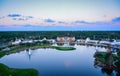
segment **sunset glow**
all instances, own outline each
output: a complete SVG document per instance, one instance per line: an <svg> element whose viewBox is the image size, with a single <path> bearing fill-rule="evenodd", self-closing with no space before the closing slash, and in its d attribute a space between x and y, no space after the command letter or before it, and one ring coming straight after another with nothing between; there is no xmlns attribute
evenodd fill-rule
<svg viewBox="0 0 120 76"><path fill-rule="evenodd" d="M40 29L48 26L48 28L44 30L79 30L120 30L120 0L0 0L0 31L9 30L42 30L44 29Z"/></svg>

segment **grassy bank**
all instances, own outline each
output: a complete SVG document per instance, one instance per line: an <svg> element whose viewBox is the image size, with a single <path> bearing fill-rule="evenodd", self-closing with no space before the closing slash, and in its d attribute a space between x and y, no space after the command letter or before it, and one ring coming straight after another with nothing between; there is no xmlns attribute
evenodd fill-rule
<svg viewBox="0 0 120 76"><path fill-rule="evenodd" d="M51 48L51 46L47 45L34 45L30 46L26 45L20 45L14 48L12 48L8 51L4 51L0 52L0 58L4 56L5 55L7 55L13 53L18 52L31 48L32 49L45 48Z"/></svg>
<svg viewBox="0 0 120 76"><path fill-rule="evenodd" d="M77 48L71 47L61 47L55 46L54 48L58 50L64 51L68 51L75 50Z"/></svg>
<svg viewBox="0 0 120 76"><path fill-rule="evenodd" d="M8 51L6 51L0 52L0 58L4 56L5 55L7 55L13 53L22 51L30 48L31 49L45 48L55 48L53 49L64 51L75 50L77 48L71 47L63 47L57 46L53 46L46 44L42 45L20 45L14 48L12 48Z"/></svg>
<svg viewBox="0 0 120 76"><path fill-rule="evenodd" d="M5 65L0 63L0 76L38 76L38 74L37 70L31 69L18 69L10 68Z"/></svg>
<svg viewBox="0 0 120 76"><path fill-rule="evenodd" d="M106 52L98 52L96 53L95 53L94 57L99 61L105 64L108 63L108 58L110 61L109 56L111 56L112 60L112 65L116 67L116 68L120 68L120 56L118 55Z"/></svg>
<svg viewBox="0 0 120 76"><path fill-rule="evenodd" d="M107 53L105 52L98 52L96 53L95 53L94 57L98 60L104 63L106 61L106 57Z"/></svg>

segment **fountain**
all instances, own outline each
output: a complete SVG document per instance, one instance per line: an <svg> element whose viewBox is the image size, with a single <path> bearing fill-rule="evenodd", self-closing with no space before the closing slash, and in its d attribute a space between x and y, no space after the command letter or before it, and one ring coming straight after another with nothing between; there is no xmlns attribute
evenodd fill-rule
<svg viewBox="0 0 120 76"><path fill-rule="evenodd" d="M29 57L29 61L31 59L32 51L29 49L27 49L26 52Z"/></svg>

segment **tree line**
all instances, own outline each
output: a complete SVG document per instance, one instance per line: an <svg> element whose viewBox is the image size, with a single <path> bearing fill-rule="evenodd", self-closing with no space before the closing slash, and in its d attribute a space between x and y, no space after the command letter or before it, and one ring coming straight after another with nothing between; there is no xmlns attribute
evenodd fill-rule
<svg viewBox="0 0 120 76"><path fill-rule="evenodd" d="M71 36L69 37L73 36L77 39L86 39L88 37L91 39L99 40L106 39L120 39L120 31L10 31L2 32L1 30L0 35L0 43L3 42L8 42L12 40L14 41L15 40L20 38L23 39L43 39L44 37L50 39L55 39L59 36Z"/></svg>

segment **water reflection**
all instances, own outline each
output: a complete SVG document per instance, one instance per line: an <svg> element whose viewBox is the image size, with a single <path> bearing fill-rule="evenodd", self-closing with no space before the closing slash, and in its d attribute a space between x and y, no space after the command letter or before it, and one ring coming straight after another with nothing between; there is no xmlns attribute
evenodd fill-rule
<svg viewBox="0 0 120 76"><path fill-rule="evenodd" d="M72 67L74 64L73 62L69 61L65 61L64 63L66 68Z"/></svg>
<svg viewBox="0 0 120 76"><path fill-rule="evenodd" d="M95 52L97 52L96 50L101 51L106 51L106 49L104 48L99 47L95 46L89 46L79 45L75 45L76 50L72 51L59 51L55 49L48 48L44 48L32 50L33 49L28 49L24 51L22 51L18 53L12 53L1 58L0 57L0 62L7 65L8 66L12 68L33 68L38 70L40 74L40 76L91 76L106 76L103 74L107 74L107 72L109 76L115 76L120 73L118 73L116 74L113 67L110 63L112 62L108 60L113 58L111 58L111 53L109 54L106 62L104 63L103 63L99 61L95 58L95 61L93 56ZM97 67L98 67L98 69L94 68L94 66ZM101 71L100 73L100 68L101 66ZM93 67L93 63L94 65ZM99 67L98 66L99 65L100 65ZM110 69L110 73L109 71ZM15 64L16 63L18 64Z"/></svg>

